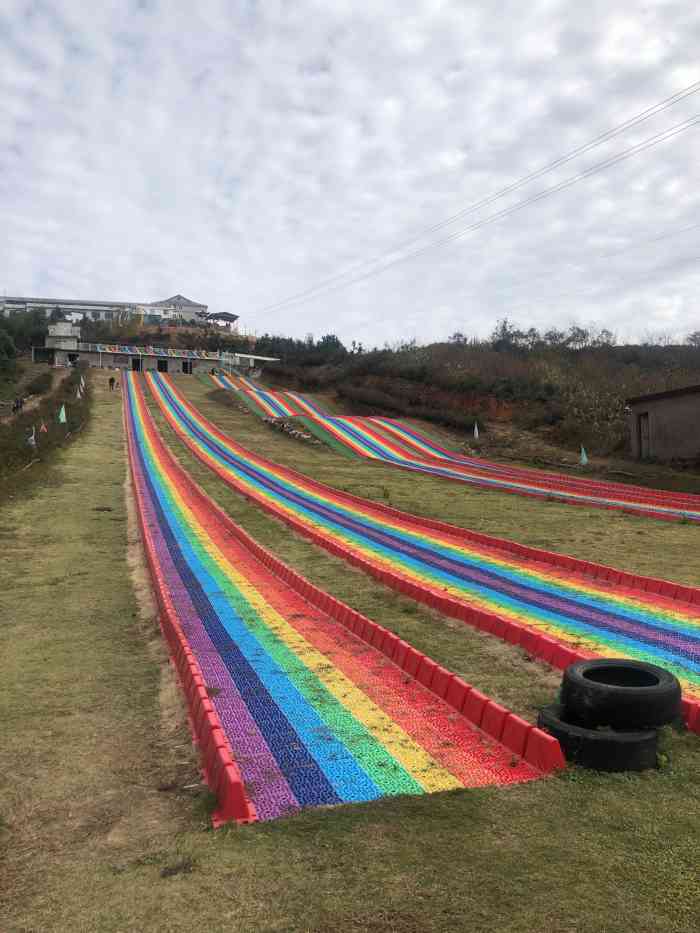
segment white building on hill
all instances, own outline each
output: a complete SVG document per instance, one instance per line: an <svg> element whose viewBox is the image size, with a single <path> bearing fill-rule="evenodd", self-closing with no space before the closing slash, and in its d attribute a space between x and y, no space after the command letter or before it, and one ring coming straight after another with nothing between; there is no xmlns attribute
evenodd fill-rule
<svg viewBox="0 0 700 933"><path fill-rule="evenodd" d="M182 322L204 321L209 307L193 301L177 293L169 299L151 303L129 302L89 301L78 299L63 299L20 297L0 297L0 314L8 317L11 313L41 310L48 318L55 309L59 310L73 322L87 318L97 321L121 322L136 318L148 323L157 323L161 321Z"/></svg>

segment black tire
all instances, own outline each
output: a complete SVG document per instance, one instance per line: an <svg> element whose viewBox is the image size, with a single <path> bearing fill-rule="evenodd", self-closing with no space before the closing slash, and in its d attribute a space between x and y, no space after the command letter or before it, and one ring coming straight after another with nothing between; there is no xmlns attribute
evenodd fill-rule
<svg viewBox="0 0 700 933"><path fill-rule="evenodd" d="M566 719L587 728L606 726L619 730L655 728L678 720L681 716L681 687L676 677L664 669L655 665L624 659L590 659L570 665L564 672L560 697Z"/></svg>
<svg viewBox="0 0 700 933"><path fill-rule="evenodd" d="M657 734L655 730L623 732L609 730L597 731L566 722L562 719L562 708L560 704L553 704L542 709L538 718L538 726L558 739L565 757L569 761L585 768L608 772L641 771L657 767Z"/></svg>

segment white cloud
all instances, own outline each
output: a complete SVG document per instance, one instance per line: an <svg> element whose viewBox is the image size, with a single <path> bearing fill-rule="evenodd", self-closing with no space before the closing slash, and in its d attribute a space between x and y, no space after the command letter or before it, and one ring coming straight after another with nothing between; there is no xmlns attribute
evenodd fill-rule
<svg viewBox="0 0 700 933"><path fill-rule="evenodd" d="M643 241L693 223L700 199L700 127L454 242L352 285L275 313L258 310L387 250L699 79L700 12L681 2L572 4L557 0L487 4L417 0L366 5L318 0L294 3L215 0L86 4L75 0L6 2L0 14L0 195L6 231L0 243L0 288L9 294L152 300L180 291L219 310L234 310L248 328L299 334L331 331L366 344L443 337L456 330L485 335L502 315L537 326L596 320L631 338L659 328L681 333L697 328L699 229L644 245ZM699 111L700 93L637 128L441 232L441 236L555 183Z"/></svg>

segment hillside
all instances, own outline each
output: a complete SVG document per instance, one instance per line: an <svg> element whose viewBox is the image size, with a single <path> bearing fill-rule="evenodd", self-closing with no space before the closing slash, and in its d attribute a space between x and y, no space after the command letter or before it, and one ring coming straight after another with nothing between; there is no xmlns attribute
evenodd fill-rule
<svg viewBox="0 0 700 933"><path fill-rule="evenodd" d="M470 432L476 420L482 432L493 422L509 423L539 434L550 442L576 450L581 442L593 453L604 455L624 451L626 440L625 399L632 396L700 382L700 347L692 342L676 344L617 345L606 331L597 334L574 327L568 335L558 332L524 334L503 321L488 341L469 340L457 334L447 342L419 346L413 343L366 351L361 346L349 351L325 338L329 349L322 359L323 343L299 348L266 336L257 342L258 351L282 356L282 363L265 370L266 380L310 391L335 392L348 410L410 416Z"/></svg>

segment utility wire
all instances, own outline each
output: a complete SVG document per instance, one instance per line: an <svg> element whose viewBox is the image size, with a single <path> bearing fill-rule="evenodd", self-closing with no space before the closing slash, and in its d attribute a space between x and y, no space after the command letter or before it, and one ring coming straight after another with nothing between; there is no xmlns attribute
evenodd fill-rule
<svg viewBox="0 0 700 933"><path fill-rule="evenodd" d="M594 263L600 260L612 258L683 234L696 229L700 228L700 221L677 229L667 230L660 234L634 241L620 248L593 255L588 262ZM551 282L553 277L549 271L525 280L515 280L512 285L521 288L535 284L545 278ZM554 281L563 277L564 273L560 273L555 277Z"/></svg>
<svg viewBox="0 0 700 933"><path fill-rule="evenodd" d="M287 299L272 303L260 309L260 313L275 310L310 295L366 266L377 264L395 252L408 246L474 212L568 162L666 110L680 101L700 91L700 80L680 90L674 94L585 143L488 196L467 206L455 214L429 227L408 239L372 258L356 262L346 269L328 277Z"/></svg>
<svg viewBox="0 0 700 933"><path fill-rule="evenodd" d="M495 213L487 216L441 239L436 240L422 247L389 260L379 267L349 278L336 284L318 285L287 299L261 308L259 314L281 310L310 298L346 287L383 272L400 263L455 241L485 226L519 211L528 206L562 191L581 181L670 139L700 124L700 115L696 115L608 158L575 175Z"/></svg>
<svg viewBox="0 0 700 933"><path fill-rule="evenodd" d="M579 298L595 299L602 295L608 295L611 291L615 294L616 284L626 288L641 282L657 277L661 273L674 269L678 269L679 264L684 267L695 263L700 263L700 256L688 256L679 262L677 261L658 266L641 276L636 276L629 282L623 279L621 283L610 283L610 285L599 285L586 291L576 290L568 290L549 297L537 299L527 299L507 309L509 313L520 308L529 307L536 303L540 306L575 296Z"/></svg>

